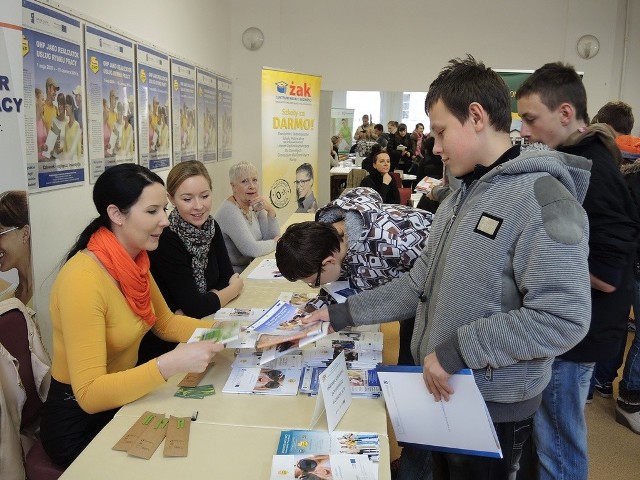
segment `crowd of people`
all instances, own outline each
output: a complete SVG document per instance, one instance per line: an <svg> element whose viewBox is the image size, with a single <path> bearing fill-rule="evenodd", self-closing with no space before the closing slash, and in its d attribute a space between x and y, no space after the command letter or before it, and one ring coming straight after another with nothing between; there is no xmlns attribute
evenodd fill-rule
<svg viewBox="0 0 640 480"><path fill-rule="evenodd" d="M619 101L605 105L590 123L584 86L572 66L551 62L536 70L515 92L526 145L513 145L510 136L511 117L509 89L498 74L470 56L450 61L431 84L424 104L432 126L428 135L420 123L409 136L406 125L388 121L386 134L365 115L354 134L355 141L373 141L363 185L320 207L312 193L313 169L302 163L295 174L299 212L315 211L315 221L292 224L282 236L275 206L260 193L257 167L244 161L229 168L230 195L212 215L212 182L206 167L198 161L179 162L168 174L167 183L147 168L126 162L107 169L94 184L93 199L98 215L77 238L53 284L50 301L53 335L52 385L42 414L41 435L45 449L55 463L68 466L122 405L144 396L177 372L202 372L223 346L209 341L183 345L204 317L217 311L239 295L244 287L240 273L256 257L273 252L283 277L317 288L341 278L359 293L316 311L301 322L329 321L333 329L401 320L399 364L422 365L425 385L437 402L456 394L448 381L452 374L469 367L491 415L504 457L500 459L405 447L399 461L399 479L526 479L588 479L587 435L584 408L592 391L611 397L617 368L625 367L615 408L617 420L640 435L640 341L637 336L624 362L630 306L640 308L640 167L633 161L632 111ZM398 205L398 189L389 172L396 168L459 180L460 186L447 182L437 194L438 212ZM10 220L0 210L0 248L9 239L28 243L28 221ZM114 123L124 115L116 102ZM340 148L338 135L331 150Z"/></svg>

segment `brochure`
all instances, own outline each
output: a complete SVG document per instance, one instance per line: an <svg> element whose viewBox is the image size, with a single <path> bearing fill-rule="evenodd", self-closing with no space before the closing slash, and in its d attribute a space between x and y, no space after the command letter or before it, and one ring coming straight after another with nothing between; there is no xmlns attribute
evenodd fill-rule
<svg viewBox="0 0 640 480"><path fill-rule="evenodd" d="M212 315L204 318L212 318L219 321L238 320L242 322L253 322L260 318L265 313L267 309L257 308L221 308Z"/></svg>
<svg viewBox="0 0 640 480"><path fill-rule="evenodd" d="M241 367L257 367L278 369L299 368L303 368L302 355L298 354L287 354L263 365L260 364L262 354L259 352L245 352L237 355L231 366L232 368Z"/></svg>
<svg viewBox="0 0 640 480"><path fill-rule="evenodd" d="M241 330L237 339L230 341L226 344L227 348L242 349L255 349L255 346L260 334L259 332L247 332Z"/></svg>
<svg viewBox="0 0 640 480"><path fill-rule="evenodd" d="M343 331L332 333L314 343L316 347L325 348L338 348L347 349L368 350L383 351L383 334L380 332L361 332L357 331L353 332Z"/></svg>
<svg viewBox="0 0 640 480"><path fill-rule="evenodd" d="M323 289L334 299L336 303L344 303L348 297L357 294L357 291L350 287L349 281L336 281L323 285Z"/></svg>
<svg viewBox="0 0 640 480"><path fill-rule="evenodd" d="M202 341L212 341L225 344L238 338L240 333L240 321L234 322L224 322L216 324L210 328L196 328L187 343L192 343Z"/></svg>
<svg viewBox="0 0 640 480"><path fill-rule="evenodd" d="M415 187L414 191L418 193L429 194L433 188L433 187L438 186L442 184L442 180L437 179L427 176L425 176Z"/></svg>
<svg viewBox="0 0 640 480"><path fill-rule="evenodd" d="M370 461L366 455L356 455L337 454L333 455L273 455L270 480L292 480L304 478L317 478L337 480L378 480L378 464ZM304 474L314 474L313 477Z"/></svg>
<svg viewBox="0 0 640 480"><path fill-rule="evenodd" d="M355 398L379 398L381 395L381 389L376 371L375 369L364 370L358 369L347 369L347 373L352 396ZM303 370L302 378L300 386L300 393L311 395L317 395L318 391L318 380L320 375L327 367L312 367L306 366Z"/></svg>
<svg viewBox="0 0 640 480"><path fill-rule="evenodd" d="M380 456L379 443L379 434L367 432L347 432L335 431L331 432L316 430L287 430L281 432L277 451L277 455L311 455L348 454L367 455L370 460L377 462Z"/></svg>
<svg viewBox="0 0 640 480"><path fill-rule="evenodd" d="M251 272L248 276L247 279L268 280L286 280L282 275L278 269L276 261L274 258L268 258L262 260Z"/></svg>
<svg viewBox="0 0 640 480"><path fill-rule="evenodd" d="M244 367L242 368L233 368L227 381L222 390L223 393L249 393L273 395L297 395L302 368L278 369L255 367Z"/></svg>
<svg viewBox="0 0 640 480"><path fill-rule="evenodd" d="M303 350L303 358L305 365L312 366L317 366L321 367L330 365L333 361L340 353L344 352L346 363L348 369L372 369L382 362L382 351L361 351L354 349L344 349L340 347L334 348L324 348L317 347Z"/></svg>
<svg viewBox="0 0 640 480"><path fill-rule="evenodd" d="M449 382L454 391L448 401L436 402L425 386L421 367L384 366L378 368L378 374L382 388L385 402L397 440L401 445L426 446L431 449L440 451L497 458L502 458L501 448L485 403L476 384L471 370L465 369L451 376Z"/></svg>
<svg viewBox="0 0 640 480"><path fill-rule="evenodd" d="M327 335L329 324L328 322L320 322L320 330L313 334L307 335L301 338L292 340L286 340L264 350L263 349L261 363L269 362L286 354L297 352L303 347L314 342ZM286 337L272 337L275 339L279 338L286 339Z"/></svg>
<svg viewBox="0 0 640 480"><path fill-rule="evenodd" d="M286 302L279 300L270 308L256 321L247 327L247 331L256 331L264 334L288 336L307 330L309 326L302 324L301 319L306 315L305 312Z"/></svg>

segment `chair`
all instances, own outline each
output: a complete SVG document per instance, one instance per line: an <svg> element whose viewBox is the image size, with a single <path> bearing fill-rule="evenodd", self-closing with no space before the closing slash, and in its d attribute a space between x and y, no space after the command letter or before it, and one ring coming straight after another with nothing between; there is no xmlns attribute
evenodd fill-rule
<svg viewBox="0 0 640 480"><path fill-rule="evenodd" d="M40 412L43 404L42 397L48 389L50 378L50 372L46 372L42 380L40 393L34 377L33 362L50 361L41 340L37 326L30 316L23 304L18 300L13 298L0 303L0 347L15 358L14 365L17 365L17 372L23 387L26 398L18 394L15 400L20 406L20 401L24 400L21 412L20 439L25 460L25 466L26 476L31 480L57 480L65 470L53 464L46 454L35 434L38 428ZM3 385L3 390L7 389L8 393L11 389L11 385ZM46 357L42 359L38 355Z"/></svg>
<svg viewBox="0 0 640 480"><path fill-rule="evenodd" d="M411 199L412 189L408 187L403 187L402 180L400 173L396 171L390 173L394 179L399 191L400 195L400 204L405 205L412 206Z"/></svg>
<svg viewBox="0 0 640 480"><path fill-rule="evenodd" d="M349 171L346 181L346 188L355 188L360 186L362 179L368 175L368 173L365 169L357 168Z"/></svg>

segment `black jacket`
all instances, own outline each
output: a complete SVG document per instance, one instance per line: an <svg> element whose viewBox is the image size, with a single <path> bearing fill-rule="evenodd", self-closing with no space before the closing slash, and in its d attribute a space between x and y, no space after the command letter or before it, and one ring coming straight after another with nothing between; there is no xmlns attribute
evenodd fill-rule
<svg viewBox="0 0 640 480"><path fill-rule="evenodd" d="M372 188L379 193L382 198L384 204L400 204L400 196L398 188L394 179L387 185L383 183L382 175L375 169L371 168L369 175L363 178L360 185L362 187L367 187Z"/></svg>

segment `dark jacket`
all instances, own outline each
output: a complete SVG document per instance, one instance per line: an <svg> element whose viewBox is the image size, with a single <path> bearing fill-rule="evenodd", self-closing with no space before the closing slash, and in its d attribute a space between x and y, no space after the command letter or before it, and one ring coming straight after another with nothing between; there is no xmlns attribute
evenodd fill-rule
<svg viewBox="0 0 640 480"><path fill-rule="evenodd" d="M400 204L400 196L398 188L394 179L388 185L384 184L382 175L376 170L372 168L368 176L364 177L360 185L362 187L367 187L372 188L379 193L384 204Z"/></svg>
<svg viewBox="0 0 640 480"><path fill-rule="evenodd" d="M615 292L607 293L592 288L592 307L591 324L587 336L577 345L560 358L578 362L591 362L611 359L620 348L620 344L626 337L628 315L632 301L633 289L633 263L637 246L637 239L640 232L640 221L630 193L624 179L612 154L598 135L592 135L584 138L574 145L557 147L559 151L581 156L592 160L591 177L589 187L583 205L589 219L589 270L591 274L616 288Z"/></svg>

